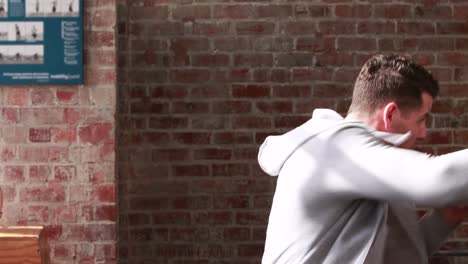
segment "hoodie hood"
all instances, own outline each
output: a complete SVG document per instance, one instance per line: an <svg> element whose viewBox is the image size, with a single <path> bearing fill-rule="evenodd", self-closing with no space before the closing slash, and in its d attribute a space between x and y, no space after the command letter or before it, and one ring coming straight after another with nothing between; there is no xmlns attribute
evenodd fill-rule
<svg viewBox="0 0 468 264"><path fill-rule="evenodd" d="M354 121L345 121L344 118L334 111L329 109L316 109L313 113L312 118L300 126L282 135L272 136L268 136L260 148L258 156L258 161L260 166L264 172L271 176L278 176L283 165L296 150L309 140L319 133L327 130L333 126L342 124L343 125L348 125L364 127L375 136L389 143L397 146L400 145L410 138L411 134L410 132L403 134L396 134L373 130L365 126L362 122Z"/></svg>

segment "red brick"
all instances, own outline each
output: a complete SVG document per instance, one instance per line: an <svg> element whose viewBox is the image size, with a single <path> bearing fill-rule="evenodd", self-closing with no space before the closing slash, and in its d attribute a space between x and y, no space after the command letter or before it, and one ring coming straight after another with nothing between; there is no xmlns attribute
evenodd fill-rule
<svg viewBox="0 0 468 264"><path fill-rule="evenodd" d="M411 60L423 66L428 66L433 64L435 60L435 58L433 54L428 54L421 53L411 56Z"/></svg>
<svg viewBox="0 0 468 264"><path fill-rule="evenodd" d="M115 202L115 186L112 184L108 184L106 185L102 185L96 186L91 188L90 197L90 201L97 202Z"/></svg>
<svg viewBox="0 0 468 264"><path fill-rule="evenodd" d="M252 110L252 106L251 102L247 101L215 101L217 102L213 102L212 111L214 113L220 114L233 113L250 113Z"/></svg>
<svg viewBox="0 0 468 264"><path fill-rule="evenodd" d="M230 127L230 119L225 116L221 116L214 115L207 117L203 116L199 116L192 118L191 127L194 129L203 129L208 130L221 129L225 129L229 127Z"/></svg>
<svg viewBox="0 0 468 264"><path fill-rule="evenodd" d="M316 67L314 68L299 68L293 69L292 74L292 80L296 82L302 82L321 81L330 81L332 78L332 73L329 69L321 67Z"/></svg>
<svg viewBox="0 0 468 264"><path fill-rule="evenodd" d="M50 142L51 140L51 129L39 128L30 128L29 131L29 138L30 142Z"/></svg>
<svg viewBox="0 0 468 264"><path fill-rule="evenodd" d="M165 225L169 224L182 225L189 225L191 222L191 214L188 212L184 212L179 211L175 212L159 212L153 213L152 218L152 223L158 225Z"/></svg>
<svg viewBox="0 0 468 264"><path fill-rule="evenodd" d="M70 185L69 188L68 192L69 200L75 202L82 202L87 201L88 198L87 193L87 187L83 185Z"/></svg>
<svg viewBox="0 0 468 264"><path fill-rule="evenodd" d="M434 34L435 32L435 28L433 23L427 22L398 22L397 27L397 33L404 34L410 34L414 35L423 34Z"/></svg>
<svg viewBox="0 0 468 264"><path fill-rule="evenodd" d="M28 104L28 89L24 88L11 88L5 90L5 103L6 105L17 106L23 106Z"/></svg>
<svg viewBox="0 0 468 264"><path fill-rule="evenodd" d="M236 54L234 57L234 65L237 66L272 66L273 64L273 58L272 54L263 53L258 53L254 54Z"/></svg>
<svg viewBox="0 0 468 264"><path fill-rule="evenodd" d="M452 131L428 131L427 133L427 137L425 141L425 143L430 144L450 144L454 143L453 140L453 136Z"/></svg>
<svg viewBox="0 0 468 264"><path fill-rule="evenodd" d="M115 47L115 36L113 31L91 31L86 33L85 36L85 46L89 48L98 48L107 47L111 48Z"/></svg>
<svg viewBox="0 0 468 264"><path fill-rule="evenodd" d="M80 111L76 109L72 108L65 108L63 111L63 120L68 124L77 124L80 120L82 116Z"/></svg>
<svg viewBox="0 0 468 264"><path fill-rule="evenodd" d="M48 221L49 220L50 212L49 207L47 206L29 206L28 209L28 220L32 222L40 223L44 223Z"/></svg>
<svg viewBox="0 0 468 264"><path fill-rule="evenodd" d="M318 27L321 34L329 35L348 34L355 34L356 30L356 23L347 21L342 21L336 20L338 21L323 21L319 22Z"/></svg>
<svg viewBox="0 0 468 264"><path fill-rule="evenodd" d="M220 133L215 133L213 136L213 143L216 144L231 144L235 145L240 144L249 144L253 143L253 138L252 133L248 132L218 132Z"/></svg>
<svg viewBox="0 0 468 264"><path fill-rule="evenodd" d="M293 21L291 22L287 22L284 29L286 34L291 35L310 35L316 33L316 25L314 22L304 21Z"/></svg>
<svg viewBox="0 0 468 264"><path fill-rule="evenodd" d="M335 52L331 51L333 52L328 52L317 55L316 60L316 65L321 66L354 66L354 59L353 54L346 52Z"/></svg>
<svg viewBox="0 0 468 264"><path fill-rule="evenodd" d="M443 50L450 51L455 49L455 43L454 39L448 38L422 38L424 39L419 39L419 44L418 46L421 51L427 51L425 50L436 51Z"/></svg>
<svg viewBox="0 0 468 264"><path fill-rule="evenodd" d="M177 6L173 9L171 10L172 14L172 18L176 20L191 21L197 20L200 19L207 19L211 18L210 6L206 5L191 5L187 6Z"/></svg>
<svg viewBox="0 0 468 264"><path fill-rule="evenodd" d="M292 113L292 111L293 107L292 102L284 101L271 101L267 102L257 102L256 104L256 108L257 108L259 112L264 113L270 114L275 113L280 114L284 113L284 114L288 113Z"/></svg>
<svg viewBox="0 0 468 264"><path fill-rule="evenodd" d="M76 255L75 248L73 245L67 244L57 244L52 247L52 256L57 259L66 259L71 260L73 256L75 256Z"/></svg>
<svg viewBox="0 0 468 264"><path fill-rule="evenodd" d="M68 148L66 147L53 146L45 147L25 147L19 147L19 158L24 162L58 162L65 161L68 156Z"/></svg>
<svg viewBox="0 0 468 264"><path fill-rule="evenodd" d="M89 68L85 70L85 76L87 76L87 78L85 78L85 84L88 85L114 85L116 82L116 72L114 69L110 70L101 70L90 68Z"/></svg>
<svg viewBox="0 0 468 264"><path fill-rule="evenodd" d="M211 133L201 132L178 132L173 134L173 138L175 142L182 144L191 144L189 145L196 144L209 144L211 137Z"/></svg>
<svg viewBox="0 0 468 264"><path fill-rule="evenodd" d="M90 26L95 27L106 27L108 28L114 26L116 22L115 10L108 10L104 9L102 10L95 10L91 13L92 17L91 21Z"/></svg>
<svg viewBox="0 0 468 264"><path fill-rule="evenodd" d="M395 34L396 32L396 23L392 21L381 22L371 21L367 21L365 22L359 22L357 26L357 30L358 34Z"/></svg>
<svg viewBox="0 0 468 264"><path fill-rule="evenodd" d="M267 223L268 217L268 211L251 211L249 212L237 212L236 215L236 223L240 225L263 225Z"/></svg>
<svg viewBox="0 0 468 264"><path fill-rule="evenodd" d="M149 119L149 128L157 129L186 128L188 127L188 119L185 117L153 117Z"/></svg>
<svg viewBox="0 0 468 264"><path fill-rule="evenodd" d="M192 165L177 165L173 166L173 176L178 177L194 177L205 176L209 176L209 167L206 165L200 165L194 164Z"/></svg>
<svg viewBox="0 0 468 264"><path fill-rule="evenodd" d="M432 6L416 6L414 9L414 13L418 16L425 19L451 19L452 17L452 10L450 6L438 5ZM462 9L461 7L457 7L453 10L455 10L455 19L457 16L457 10Z"/></svg>
<svg viewBox="0 0 468 264"><path fill-rule="evenodd" d="M20 119L22 123L30 125L50 125L61 124L64 120L64 110L57 108L21 108L20 111Z"/></svg>
<svg viewBox="0 0 468 264"><path fill-rule="evenodd" d="M47 182L50 174L50 169L48 166L38 165L33 165L35 166L30 166L29 171L29 176L28 180L31 182Z"/></svg>
<svg viewBox="0 0 468 264"><path fill-rule="evenodd" d="M63 205L56 207L54 211L54 214L56 218L55 220L59 222L70 223L75 223L77 220L77 210L76 206L66 206L68 205L62 206Z"/></svg>
<svg viewBox="0 0 468 264"><path fill-rule="evenodd" d="M197 54L199 55L194 55L192 58L192 62L193 66L209 67L222 66L229 66L230 60L229 55L223 54Z"/></svg>
<svg viewBox="0 0 468 264"><path fill-rule="evenodd" d="M349 86L345 85L333 84L334 85L322 84L320 85L315 85L313 89L313 95L320 98L326 97L330 98L331 97L346 97L351 95L352 94L352 90Z"/></svg>
<svg viewBox="0 0 468 264"><path fill-rule="evenodd" d="M207 22L203 23L199 22L195 22L193 26L193 34L198 35L208 36L212 36L225 35L229 33L230 27L230 22Z"/></svg>
<svg viewBox="0 0 468 264"><path fill-rule="evenodd" d="M450 66L458 66L462 67L468 64L468 55L466 54L461 53L457 52L446 52L442 53L438 53L438 63L439 65Z"/></svg>
<svg viewBox="0 0 468 264"><path fill-rule="evenodd" d="M372 5L336 5L335 8L335 15L339 18L368 18L371 16L372 12Z"/></svg>
<svg viewBox="0 0 468 264"><path fill-rule="evenodd" d="M190 113L194 114L201 113L209 113L209 103L207 102L173 102L172 105L172 112L175 113Z"/></svg>
<svg viewBox="0 0 468 264"><path fill-rule="evenodd" d="M258 148L254 147L247 147L245 148L238 148L234 149L233 154L233 159L236 160L242 161L243 160L249 160L256 159L258 156Z"/></svg>
<svg viewBox="0 0 468 264"><path fill-rule="evenodd" d="M208 209L212 207L212 197L208 195L198 196L191 195L189 196L178 196L173 198L171 202L171 208L179 210L182 209L194 210L201 209Z"/></svg>
<svg viewBox="0 0 468 264"><path fill-rule="evenodd" d="M411 7L408 5L403 5L393 4L391 5L376 5L374 8L375 16L381 18L394 19L398 19L408 17L412 16L411 15Z"/></svg>
<svg viewBox="0 0 468 264"><path fill-rule="evenodd" d="M114 205L104 205L100 206L96 206L94 218L92 218L96 221L110 221L114 222L116 218L116 206Z"/></svg>
<svg viewBox="0 0 468 264"><path fill-rule="evenodd" d="M196 69L187 69L183 70L171 70L170 75L171 73L171 80L175 82L187 83L198 82L205 82L209 80L210 78L210 73L208 70Z"/></svg>
<svg viewBox="0 0 468 264"><path fill-rule="evenodd" d="M0 147L0 161L6 162L13 161L16 157L16 152L14 147L3 146L5 147Z"/></svg>
<svg viewBox="0 0 468 264"><path fill-rule="evenodd" d="M243 245L238 245L238 252L239 256L244 257L255 257L260 256L263 251L264 246L262 245L264 244L241 244Z"/></svg>
<svg viewBox="0 0 468 264"><path fill-rule="evenodd" d="M310 85L284 85L282 86L275 86L273 89L273 96L276 97L283 97L288 98L297 97L301 98L308 97L311 95L311 89Z"/></svg>
<svg viewBox="0 0 468 264"><path fill-rule="evenodd" d="M268 117L253 116L249 115L244 115L246 116L241 116L233 118L232 123L234 127L241 129L243 128L248 129L262 128L262 129L266 128L270 128L272 124L271 119Z"/></svg>
<svg viewBox="0 0 468 264"><path fill-rule="evenodd" d="M4 181L7 183L15 183L24 182L25 180L24 167L22 166L5 166L4 171Z"/></svg>
<svg viewBox="0 0 468 264"><path fill-rule="evenodd" d="M45 238L50 241L55 240L57 240L62 236L63 232L63 227L60 225L48 225L44 227L43 233Z"/></svg>
<svg viewBox="0 0 468 264"><path fill-rule="evenodd" d="M179 161L189 160L189 158L190 150L185 148L165 148L163 149L156 149L152 150L152 160L157 162L168 161L172 161L181 160Z"/></svg>
<svg viewBox="0 0 468 264"><path fill-rule="evenodd" d="M302 8L307 10L309 16L314 18L325 17L330 17L331 15L331 6L327 5L310 5L306 7L308 8ZM300 6L296 6L296 13L302 11L297 9L301 9Z"/></svg>
<svg viewBox="0 0 468 264"><path fill-rule="evenodd" d="M269 22L237 22L235 26L236 33L239 35L269 35L275 32L275 23Z"/></svg>
<svg viewBox="0 0 468 264"><path fill-rule="evenodd" d="M194 224L207 225L227 225L232 223L233 221L233 215L231 212L217 211L215 212L197 212L192 215L192 220Z"/></svg>
<svg viewBox="0 0 468 264"><path fill-rule="evenodd" d="M193 159L196 160L227 160L231 159L232 155L232 151L227 149L211 148L201 148L203 149L198 149L194 150L193 155Z"/></svg>
<svg viewBox="0 0 468 264"><path fill-rule="evenodd" d="M256 13L256 17L261 18L272 18L276 19L287 18L292 16L292 6L290 5L260 5L256 7L257 11Z"/></svg>
<svg viewBox="0 0 468 264"><path fill-rule="evenodd" d="M466 6L456 6L454 9L454 18L457 19L461 19L466 21L468 18L468 14L467 16L468 10L468 6L464 5ZM446 7L449 9L450 9L450 7ZM447 12L448 14L448 11Z"/></svg>
<svg viewBox="0 0 468 264"><path fill-rule="evenodd" d="M147 6L143 7L139 7L134 6L130 7L129 6L129 11L130 17L133 21L138 20L147 20L151 19L160 20L164 20L168 19L169 9L168 11L168 6L147 7Z"/></svg>
<svg viewBox="0 0 468 264"><path fill-rule="evenodd" d="M438 35L439 34L466 34L468 31L468 23L466 22L438 22L436 25Z"/></svg>
<svg viewBox="0 0 468 264"><path fill-rule="evenodd" d="M59 103L60 104L76 104L78 101L78 94L76 90L57 90L56 92L56 96Z"/></svg>
<svg viewBox="0 0 468 264"><path fill-rule="evenodd" d="M327 37L319 38L321 37L301 38L300 37L297 39L296 50L301 51L321 52L333 50L335 47L335 39L332 37Z"/></svg>
<svg viewBox="0 0 468 264"><path fill-rule="evenodd" d="M349 37L341 37L339 38L338 39L337 46L337 50L344 51L364 51L362 50L369 51L376 50L377 46L376 45L376 40L374 39L365 38Z"/></svg>
<svg viewBox="0 0 468 264"><path fill-rule="evenodd" d="M250 76L250 69L241 68L240 69L236 69L225 71L220 71L216 72L215 79L216 81L225 82L238 82L249 81L251 77Z"/></svg>
<svg viewBox="0 0 468 264"><path fill-rule="evenodd" d="M25 187L20 190L20 195L19 197L21 202L47 202L51 203L58 202L64 202L66 197L64 185L50 185L47 187Z"/></svg>
<svg viewBox="0 0 468 264"><path fill-rule="evenodd" d="M158 243L154 248L156 254L153 255L153 257L165 259L179 257L193 257L195 254L195 250L193 245L189 244L166 244Z"/></svg>
<svg viewBox="0 0 468 264"><path fill-rule="evenodd" d="M309 53L290 53L286 54L278 54L276 57L276 65L280 67L295 67L314 66L314 63L315 64L313 55Z"/></svg>
<svg viewBox="0 0 468 264"><path fill-rule="evenodd" d="M211 167L213 172L213 176L218 177L242 177L249 176L250 174L250 169L249 164L237 163L231 163L227 164L213 164Z"/></svg>
<svg viewBox="0 0 468 264"><path fill-rule="evenodd" d="M224 38L219 38L213 39L213 45L215 50L224 51L238 51L242 50L249 51L252 49L252 40L246 38L226 37Z"/></svg>
<svg viewBox="0 0 468 264"><path fill-rule="evenodd" d="M266 86L254 85L233 85L232 89L232 93L233 97L242 98L254 98L265 97L269 97L270 93L270 87Z"/></svg>
<svg viewBox="0 0 468 264"><path fill-rule="evenodd" d="M116 237L116 231L115 233L116 228L114 223L101 223L97 224L91 224L84 226L84 228L85 240L90 241L114 241Z"/></svg>
<svg viewBox="0 0 468 264"><path fill-rule="evenodd" d="M31 101L32 105L53 105L54 103L54 98L52 90L47 88L42 88L38 89L33 89L30 91Z"/></svg>
<svg viewBox="0 0 468 264"><path fill-rule="evenodd" d="M79 134L80 141L83 143L89 143L94 145L105 142L109 142L112 140L113 136L112 132L113 126L112 124L108 123L97 123L95 124L91 124L87 126L81 127L79 129L78 136Z"/></svg>
<svg viewBox="0 0 468 264"><path fill-rule="evenodd" d="M54 176L53 180L57 182L61 182L65 181L67 182L71 181L76 180L76 167L74 166L55 166L54 169Z"/></svg>
<svg viewBox="0 0 468 264"><path fill-rule="evenodd" d="M241 227L225 227L223 231L223 240L226 241L246 241L250 240L250 230L249 228Z"/></svg>
<svg viewBox="0 0 468 264"><path fill-rule="evenodd" d="M204 241L208 241L210 240L210 236L209 229L207 228L195 228L191 227L193 228L187 228L171 229L169 235L172 241L195 241L199 242Z"/></svg>
<svg viewBox="0 0 468 264"><path fill-rule="evenodd" d="M71 143L76 142L77 135L76 128L76 127L54 127L56 128L52 128L51 132L52 140L55 143L65 142L66 143Z"/></svg>
<svg viewBox="0 0 468 264"><path fill-rule="evenodd" d="M237 19L254 18L256 14L254 7L251 5L218 5L214 6L214 17L220 19L224 19L228 18L233 19Z"/></svg>

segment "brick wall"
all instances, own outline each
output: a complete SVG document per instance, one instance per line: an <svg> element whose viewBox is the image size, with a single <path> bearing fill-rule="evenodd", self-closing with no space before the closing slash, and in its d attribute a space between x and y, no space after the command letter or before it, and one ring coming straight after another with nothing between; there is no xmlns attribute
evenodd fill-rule
<svg viewBox="0 0 468 264"><path fill-rule="evenodd" d="M1 223L8 225L45 225L45 234L48 239L52 263L68 264L73 263L116 263L115 252L116 228L114 128L115 124L116 74L115 38L116 4L114 0L85 0L84 25L84 55L85 84L81 86L5 86L0 88L0 177L2 181L1 187L5 196L4 214Z"/></svg>
<svg viewBox="0 0 468 264"><path fill-rule="evenodd" d="M262 252L265 231L275 180L262 173L256 163L257 149L267 134L282 133L308 119L312 110L318 107L329 107L344 113L348 107L354 79L365 60L376 52L406 54L431 70L441 83L443 96L435 103L427 143L420 148L435 154L466 147L468 140L468 87L468 36L468 2L451 0L439 1L375 1L329 0L316 1L190 0L120 0L118 4L119 70L119 121L123 125L120 131L119 172L120 211L119 254L121 263L198 263L258 263ZM467 236L468 225L457 230L455 239L447 245L446 249L466 249L466 243L456 239ZM462 263L463 258L434 258L434 263Z"/></svg>

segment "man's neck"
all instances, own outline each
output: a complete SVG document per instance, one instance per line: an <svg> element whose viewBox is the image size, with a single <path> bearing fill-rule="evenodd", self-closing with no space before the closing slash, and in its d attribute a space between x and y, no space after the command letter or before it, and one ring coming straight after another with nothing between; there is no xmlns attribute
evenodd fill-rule
<svg viewBox="0 0 468 264"><path fill-rule="evenodd" d="M365 123L368 126L374 129L379 130L379 120L376 114L375 115L371 115L353 112L350 112L345 118L345 120L352 121L357 121Z"/></svg>

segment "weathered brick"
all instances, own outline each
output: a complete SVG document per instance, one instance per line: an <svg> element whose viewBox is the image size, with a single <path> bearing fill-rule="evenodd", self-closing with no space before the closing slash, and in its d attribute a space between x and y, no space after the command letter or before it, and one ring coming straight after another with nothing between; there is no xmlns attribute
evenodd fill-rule
<svg viewBox="0 0 468 264"><path fill-rule="evenodd" d="M371 16L372 12L372 5L336 5L335 8L335 14L337 17L350 18L368 18Z"/></svg>
<svg viewBox="0 0 468 264"><path fill-rule="evenodd" d="M239 35L267 35L272 34L275 30L275 23L269 22L237 22L235 26L236 33Z"/></svg>
<svg viewBox="0 0 468 264"><path fill-rule="evenodd" d="M50 142L51 140L51 129L49 128L30 128L29 131L29 138L30 142Z"/></svg>
<svg viewBox="0 0 468 264"><path fill-rule="evenodd" d="M256 14L255 9L253 5L216 5L213 10L214 14L214 18L223 19L229 18L232 19L240 19L251 18L255 17Z"/></svg>

